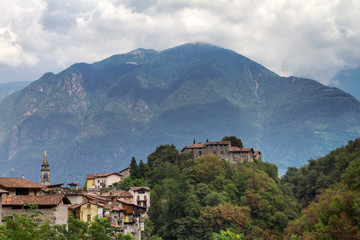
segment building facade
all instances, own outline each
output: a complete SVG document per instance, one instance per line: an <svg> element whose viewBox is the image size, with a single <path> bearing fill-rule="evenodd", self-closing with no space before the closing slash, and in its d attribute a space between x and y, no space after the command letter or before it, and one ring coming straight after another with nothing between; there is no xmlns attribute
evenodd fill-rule
<svg viewBox="0 0 360 240"><path fill-rule="evenodd" d="M212 154L218 155L219 159L225 160L231 163L231 164L235 164L245 162L252 162L254 157L259 158L261 157L261 152L257 150L255 155L253 148L241 148L234 146L232 146L230 141L224 141L212 142L206 141L206 143L195 143L189 146L183 148L182 152L192 153L195 159L203 155Z"/></svg>

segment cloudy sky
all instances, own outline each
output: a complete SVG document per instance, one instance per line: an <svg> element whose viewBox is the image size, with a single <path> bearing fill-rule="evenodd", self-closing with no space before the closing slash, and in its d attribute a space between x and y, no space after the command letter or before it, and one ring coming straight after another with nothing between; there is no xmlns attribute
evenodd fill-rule
<svg viewBox="0 0 360 240"><path fill-rule="evenodd" d="M311 78L327 84L334 75L341 70L356 67L360 64L360 0L320 0L316 1L292 0L156 0L47 0L10 0L12 1L0 0L0 82L36 80L46 72L58 72L77 62L91 63L119 53L125 53L140 47L161 50L190 42L206 42L230 49L244 55L283 76L291 75Z"/></svg>

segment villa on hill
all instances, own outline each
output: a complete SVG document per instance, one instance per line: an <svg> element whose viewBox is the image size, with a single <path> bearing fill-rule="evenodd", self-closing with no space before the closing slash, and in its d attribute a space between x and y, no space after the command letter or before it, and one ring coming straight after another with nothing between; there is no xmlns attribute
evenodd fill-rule
<svg viewBox="0 0 360 240"><path fill-rule="evenodd" d="M254 151L253 148L240 148L236 146L232 146L230 141L225 141L209 142L207 139L205 143L195 143L189 146L184 147L181 152L187 152L193 154L195 159L203 155L212 154L216 155L221 159L225 160L231 163L231 164L235 164L245 162L252 162L253 158L257 159L261 158L261 151Z"/></svg>

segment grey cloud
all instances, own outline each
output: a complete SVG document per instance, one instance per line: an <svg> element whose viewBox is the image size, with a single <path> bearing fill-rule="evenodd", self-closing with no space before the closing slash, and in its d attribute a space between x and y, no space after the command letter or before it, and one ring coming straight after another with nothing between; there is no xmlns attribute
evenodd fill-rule
<svg viewBox="0 0 360 240"><path fill-rule="evenodd" d="M39 72L56 71L77 62L94 62L115 54L127 52L140 47L161 50L187 42L203 41L234 50L258 62L280 74L310 77L325 83L329 82L332 76L342 69L358 65L360 56L360 36L359 21L360 3L345 1L316 2L268 0L252 1L236 1L230 0L218 1L196 0L105 0L99 1L91 0L67 1L55 0L51 1L29 0L30 9L23 9L22 1L15 1L6 5L9 11L17 10L15 14L7 14L0 16L0 46L9 48L8 55L0 54L0 62L3 64L22 67L25 72L28 66L32 66ZM2 29L7 29L12 37L1 37ZM8 75L8 70L3 72L0 67L0 73ZM14 76L13 80L21 80Z"/></svg>

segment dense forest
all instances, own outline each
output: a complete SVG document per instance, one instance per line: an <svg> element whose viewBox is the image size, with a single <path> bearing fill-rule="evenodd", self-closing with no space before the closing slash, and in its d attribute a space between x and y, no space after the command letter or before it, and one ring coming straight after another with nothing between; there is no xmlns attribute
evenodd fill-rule
<svg viewBox="0 0 360 240"><path fill-rule="evenodd" d="M162 145L157 147L155 151L148 156L147 163L140 161L139 165L133 157L131 163L131 176L116 187L126 190L131 186L144 185L151 187L151 204L148 225L151 225L151 235L166 239L211 239L214 234L224 230L243 235L243 239L360 239L360 139L356 139L343 146L316 160L309 160L307 165L300 168L290 167L285 175L279 179L276 165L259 160L243 163L232 167L228 162L220 160L216 155L206 155L194 160L191 154L180 153L174 145Z"/></svg>

